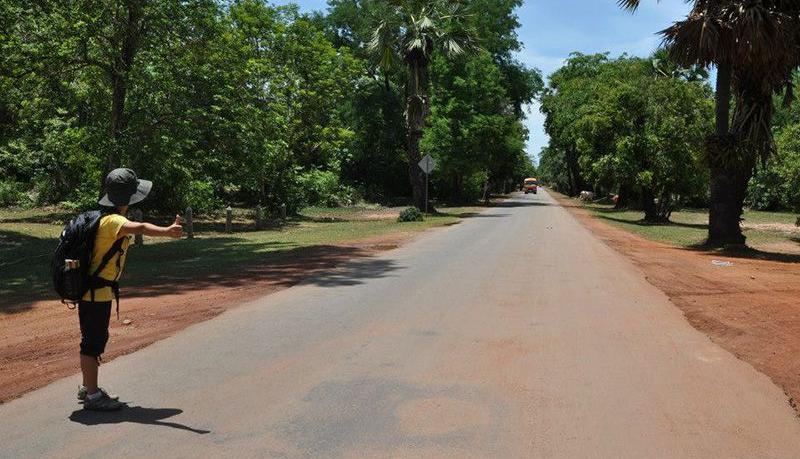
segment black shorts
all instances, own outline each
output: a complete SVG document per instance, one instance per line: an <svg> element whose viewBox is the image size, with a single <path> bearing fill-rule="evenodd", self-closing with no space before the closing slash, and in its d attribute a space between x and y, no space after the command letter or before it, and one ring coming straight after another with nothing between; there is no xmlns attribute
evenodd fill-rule
<svg viewBox="0 0 800 459"><path fill-rule="evenodd" d="M93 357L100 357L103 353L109 337L108 331L111 313L112 302L98 302L80 301L78 307L79 319L82 338L80 345L80 354Z"/></svg>

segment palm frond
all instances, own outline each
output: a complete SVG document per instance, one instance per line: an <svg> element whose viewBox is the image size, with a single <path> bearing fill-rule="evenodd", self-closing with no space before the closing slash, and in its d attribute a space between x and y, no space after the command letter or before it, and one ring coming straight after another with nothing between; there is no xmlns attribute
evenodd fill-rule
<svg viewBox="0 0 800 459"><path fill-rule="evenodd" d="M420 31L424 31L434 29L436 26L434 22L430 17L426 15L421 17L418 23L418 27L417 27Z"/></svg>
<svg viewBox="0 0 800 459"><path fill-rule="evenodd" d="M396 59L396 52L393 44L395 40L395 31L386 21L382 21L374 31L371 39L367 46L369 52L376 56L377 64L380 69L384 71L391 69L395 65Z"/></svg>
<svg viewBox="0 0 800 459"><path fill-rule="evenodd" d="M425 48L424 44L424 40L422 36L412 36L406 42L405 46L405 50L409 52L414 51L423 51L424 53Z"/></svg>
<svg viewBox="0 0 800 459"><path fill-rule="evenodd" d="M445 53L449 56L457 56L465 53L465 48L461 46L458 41L452 38L446 38L443 43L442 47Z"/></svg>
<svg viewBox="0 0 800 459"><path fill-rule="evenodd" d="M664 38L664 43L670 50L671 57L680 64L686 66L695 64L703 66L707 66L715 62L723 61L729 58L729 44L732 39L730 27L718 19L705 12L693 12L685 20L677 22L661 32Z"/></svg>
<svg viewBox="0 0 800 459"><path fill-rule="evenodd" d="M640 0L618 0L618 4L621 8L634 12L637 10L640 4Z"/></svg>

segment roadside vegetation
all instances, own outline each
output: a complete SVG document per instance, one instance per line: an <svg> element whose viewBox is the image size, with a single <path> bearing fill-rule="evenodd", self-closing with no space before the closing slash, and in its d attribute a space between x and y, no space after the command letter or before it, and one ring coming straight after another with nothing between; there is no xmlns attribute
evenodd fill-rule
<svg viewBox="0 0 800 459"><path fill-rule="evenodd" d="M144 246L132 246L131 257L136 260L126 268L126 289L153 284L155 280L190 278L199 279L221 275L245 268L256 263L267 264L276 257L286 255L300 249L351 244L369 243L370 239L385 240L409 235L434 227L453 224L479 210L479 207L440 207L440 213L428 215L423 221L397 223L397 217L404 208L387 208L379 206L341 208L308 208L286 221L272 220L267 229L257 231L250 210L235 209L233 223L233 233L225 233L225 215L210 215L195 222L195 239L170 240L145 238ZM53 298L49 268L49 264L56 238L72 212L66 209L48 208L21 210L0 209L0 305L13 306L14 299L22 299L26 302ZM170 263L158 263L167 259Z"/></svg>
<svg viewBox="0 0 800 459"><path fill-rule="evenodd" d="M303 14L296 5L275 7L265 0L133 0L122 2L0 1L0 206L35 207L57 205L78 210L95 206L106 171L123 165L156 184L145 206L146 212L174 214L190 205L198 215L228 206L253 208L259 204L268 214L295 213L308 206L348 206L364 201L390 205L413 204L421 207L423 179L417 164L421 154L432 154L439 165L430 182L430 196L451 202L470 203L491 192L510 190L533 172L533 163L525 153L524 109L544 86L539 72L516 61L518 20L514 12L522 0L405 0L401 2L330 0L326 13Z"/></svg>
<svg viewBox="0 0 800 459"><path fill-rule="evenodd" d="M625 209L615 209L613 204L583 203L584 207L591 211L593 215L613 225L632 232L651 240L687 247L702 247L706 240L708 228L708 213L706 209L696 209L686 208L673 212L669 223L651 223L642 219L640 211ZM742 229L748 240L748 245L752 248L765 253L800 254L800 229L795 225L796 215L788 212L775 212L746 209L743 214Z"/></svg>
<svg viewBox="0 0 800 459"><path fill-rule="evenodd" d="M611 60L607 55L573 56L564 68L552 75L542 104L551 143L541 156L541 173L552 185L572 195L588 189L600 196L618 195L617 208L643 209L645 222L669 221L673 210L688 206L710 208L706 242L710 246L742 245L745 241L740 222L744 208L799 211L800 154L797 147L798 107L792 107L800 57L796 51L800 38L800 6L797 2L751 1L714 2L693 0L691 13L662 32L666 49L637 65L625 56ZM704 69L717 68L715 91L710 91ZM640 0L619 1L627 9L636 10ZM607 103L613 104L611 110L602 110ZM629 112L636 116L616 116Z"/></svg>

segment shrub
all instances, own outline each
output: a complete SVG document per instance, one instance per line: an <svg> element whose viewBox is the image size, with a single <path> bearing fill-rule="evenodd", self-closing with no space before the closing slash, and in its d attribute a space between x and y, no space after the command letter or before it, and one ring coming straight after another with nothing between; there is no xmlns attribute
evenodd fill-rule
<svg viewBox="0 0 800 459"><path fill-rule="evenodd" d="M224 205L216 195L214 185L209 181L194 180L188 183L184 197L184 201L186 205L192 208L193 212L198 213L206 213L221 209Z"/></svg>
<svg viewBox="0 0 800 459"><path fill-rule="evenodd" d="M27 199L26 195L21 184L14 182L0 182L0 207L5 207L19 205L23 204Z"/></svg>
<svg viewBox="0 0 800 459"><path fill-rule="evenodd" d="M82 183L80 188L76 189L72 194L72 198L62 202L61 205L66 208L73 211L85 211L98 208L98 193L96 188L90 184Z"/></svg>
<svg viewBox="0 0 800 459"><path fill-rule="evenodd" d="M787 195L783 177L781 177L777 168L770 164L767 168L761 169L753 176L748 186L746 204L757 210L777 210L785 208L787 204L786 199Z"/></svg>
<svg viewBox="0 0 800 459"><path fill-rule="evenodd" d="M331 171L325 171L314 169L301 174L298 181L305 199L304 200L306 205L315 205L327 207L341 207L355 204L359 199L358 194L354 188L341 184L338 173Z"/></svg>
<svg viewBox="0 0 800 459"><path fill-rule="evenodd" d="M415 207L410 207L401 211L397 221L400 222L420 222L424 220L423 215L421 211Z"/></svg>

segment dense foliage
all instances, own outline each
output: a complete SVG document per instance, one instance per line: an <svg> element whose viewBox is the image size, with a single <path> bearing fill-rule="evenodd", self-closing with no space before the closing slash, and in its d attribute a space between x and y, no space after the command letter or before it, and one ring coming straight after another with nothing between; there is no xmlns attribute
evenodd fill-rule
<svg viewBox="0 0 800 459"><path fill-rule="evenodd" d="M779 102L786 97L783 93L776 96L776 112L773 124L776 148L774 153L765 161L756 166L756 173L749 183L746 203L752 207L761 210L778 210L789 209L800 212L800 108L795 104L790 107L785 106Z"/></svg>
<svg viewBox="0 0 800 459"><path fill-rule="evenodd" d="M328 14L301 14L295 6L275 7L262 0L211 0L41 1L0 0L0 206L67 203L77 207L91 207L99 195L102 177L109 168L126 165L156 183L149 205L165 211L190 205L201 212L227 204L260 205L274 212L284 203L291 211L308 204L343 205L365 198L387 203L411 197L407 133L408 65L385 66L367 49L382 15L396 3L385 0L330 0ZM431 195L451 199L472 199L487 191L502 190L526 174L532 166L523 149L528 135L522 124L523 108L542 88L541 76L510 57L518 48L515 11L521 0L472 0L461 4L482 14L464 14L460 31L468 31L472 45L453 59L431 53L425 81L429 114L420 126L422 149L438 158L440 168L432 178ZM424 7L427 2L408 2Z"/></svg>
<svg viewBox="0 0 800 459"><path fill-rule="evenodd" d="M759 159L764 160L776 151L772 125L775 112L774 95L783 92L785 105L790 105L794 98L792 75L800 66L800 2L781 0L689 0L693 7L687 16L661 32L672 59L683 66L699 65L704 68L714 65L717 69L715 104L715 128L705 143L705 157L710 173L710 198L708 244L717 246L745 244L740 223L748 189ZM640 5L641 0L619 0L621 6L634 10Z"/></svg>
<svg viewBox="0 0 800 459"><path fill-rule="evenodd" d="M675 206L702 200L706 192L707 174L700 173L702 138L712 127L713 108L710 89L702 75L678 69L674 71L664 68L656 58L648 59L621 57L613 60L604 55L588 55L574 54L565 65L551 76L548 88L542 100L542 110L546 116L546 129L551 138L550 146L543 152L540 171L544 179L573 194L591 187L598 195L617 194L617 206L630 206L643 209L647 221L666 221Z"/></svg>

